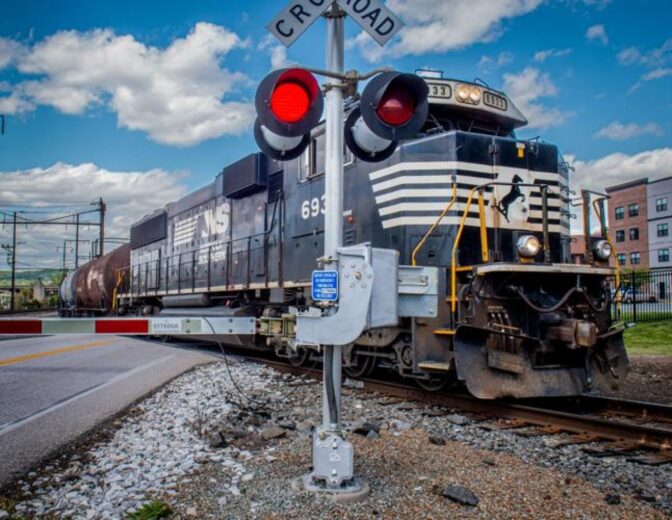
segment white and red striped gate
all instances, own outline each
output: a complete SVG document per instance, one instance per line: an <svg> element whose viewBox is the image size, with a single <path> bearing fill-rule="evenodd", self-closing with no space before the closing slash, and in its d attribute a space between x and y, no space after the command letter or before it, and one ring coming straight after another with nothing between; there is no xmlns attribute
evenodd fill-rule
<svg viewBox="0 0 672 520"><path fill-rule="evenodd" d="M87 334L110 335L201 335L206 334L229 335L256 335L256 319L252 317L143 317L139 318L0 318L0 335L83 335Z"/></svg>

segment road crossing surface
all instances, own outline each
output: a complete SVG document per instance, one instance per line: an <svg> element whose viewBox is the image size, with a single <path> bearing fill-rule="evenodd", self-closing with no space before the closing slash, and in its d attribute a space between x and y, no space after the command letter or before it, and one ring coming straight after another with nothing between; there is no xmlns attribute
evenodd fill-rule
<svg viewBox="0 0 672 520"><path fill-rule="evenodd" d="M83 335L79 336L44 336L0 341L0 473L0 487L29 470L33 465L122 410L139 398L192 367L216 359L213 355L201 351L144 341L130 337Z"/></svg>

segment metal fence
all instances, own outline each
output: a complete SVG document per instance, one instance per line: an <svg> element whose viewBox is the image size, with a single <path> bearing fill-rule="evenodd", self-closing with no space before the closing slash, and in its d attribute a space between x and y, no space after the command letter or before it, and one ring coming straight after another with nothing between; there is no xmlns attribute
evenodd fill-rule
<svg viewBox="0 0 672 520"><path fill-rule="evenodd" d="M620 287L612 289L614 296L615 315L620 315L621 319L627 323L635 323L672 320L672 268L663 268L628 272L622 273Z"/></svg>

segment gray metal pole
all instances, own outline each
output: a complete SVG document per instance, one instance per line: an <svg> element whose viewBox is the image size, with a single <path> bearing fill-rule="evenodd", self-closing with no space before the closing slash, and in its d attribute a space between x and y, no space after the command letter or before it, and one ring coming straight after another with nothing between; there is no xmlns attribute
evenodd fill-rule
<svg viewBox="0 0 672 520"><path fill-rule="evenodd" d="M17 212L13 212L12 252L12 260L11 283L10 310L11 312L15 312L16 272L16 252L17 242L16 238L17 230Z"/></svg>
<svg viewBox="0 0 672 520"><path fill-rule="evenodd" d="M344 125L343 108L343 93L340 87L328 88L325 98L326 112L325 154L325 223L324 246L325 268L334 269L337 250L343 244L343 129ZM323 427L340 432L341 367L342 363L342 346L324 346L325 353L323 371ZM327 41L326 66L329 71L339 73L344 71L344 14L337 4L333 4L327 16ZM336 397L336 409L334 414L327 397L328 371L332 373L332 383ZM330 417L336 417L335 423Z"/></svg>
<svg viewBox="0 0 672 520"><path fill-rule="evenodd" d="M75 269L79 268L78 267L79 257L79 214L77 214L76 217L76 229L75 250Z"/></svg>

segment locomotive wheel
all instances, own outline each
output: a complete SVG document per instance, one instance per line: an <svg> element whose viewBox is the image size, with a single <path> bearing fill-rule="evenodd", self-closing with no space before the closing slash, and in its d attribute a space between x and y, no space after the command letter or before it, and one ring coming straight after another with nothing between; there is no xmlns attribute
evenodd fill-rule
<svg viewBox="0 0 672 520"><path fill-rule="evenodd" d="M437 392L441 390L446 386L448 382L448 378L444 377L433 377L427 380L420 379L416 379L416 383L424 390L431 392Z"/></svg>
<svg viewBox="0 0 672 520"><path fill-rule="evenodd" d="M352 363L349 367L344 366L343 370L348 377L353 378L359 378L370 374L374 367L375 363L375 357L368 356L355 352L352 357Z"/></svg>
<svg viewBox="0 0 672 520"><path fill-rule="evenodd" d="M299 367L303 365L307 361L309 353L307 349L303 348L299 348L293 351L292 351L288 359L291 365L295 367Z"/></svg>

